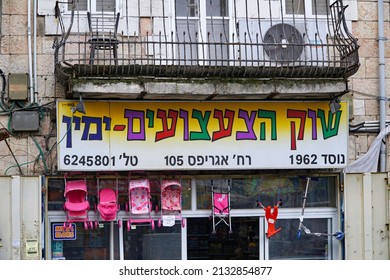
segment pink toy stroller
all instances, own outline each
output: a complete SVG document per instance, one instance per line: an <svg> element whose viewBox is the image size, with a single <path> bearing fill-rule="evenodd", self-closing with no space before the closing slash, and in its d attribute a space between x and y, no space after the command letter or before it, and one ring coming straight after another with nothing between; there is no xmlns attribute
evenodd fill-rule
<svg viewBox="0 0 390 280"><path fill-rule="evenodd" d="M182 209L182 187L179 181L175 180L163 180L161 186L160 185L161 191L161 217L158 221L158 226L161 227L161 225L166 226L174 226L176 219L181 220L182 226L183 228L185 225L185 219L183 219L181 215Z"/></svg>
<svg viewBox="0 0 390 280"><path fill-rule="evenodd" d="M150 191L150 184L148 179L139 179L137 180L130 180L128 189L129 193L129 201L128 205L126 204L127 210L129 207L130 214L130 218L127 222L127 229L129 232L131 228L131 224L140 223L149 223L154 231L154 221L151 217L151 211L152 207Z"/></svg>
<svg viewBox="0 0 390 280"><path fill-rule="evenodd" d="M230 181L228 180L227 184L227 188L222 186L223 182L221 181L219 186L214 186L213 181L211 179L212 201L212 211L213 229L212 233L215 234L216 232L216 226L222 222L229 227L229 233L232 233L231 220L230 212L231 208L230 207Z"/></svg>
<svg viewBox="0 0 390 280"><path fill-rule="evenodd" d="M120 209L120 206L118 202L118 177L116 178L115 183L115 190L110 187L104 188L100 190L100 180L98 176L97 180L97 184L98 202L97 209L100 215L100 218L104 221L117 221L119 227L121 227L121 220L116 217Z"/></svg>
<svg viewBox="0 0 390 280"><path fill-rule="evenodd" d="M65 196L64 210L66 213L66 222L64 222L64 228L71 227L71 223L76 222L83 222L85 230L87 230L89 226L92 230L93 226L93 222L88 219L88 214L90 207L89 201L87 199L87 188L86 179L80 180L67 181L65 175L65 187L64 198Z"/></svg>

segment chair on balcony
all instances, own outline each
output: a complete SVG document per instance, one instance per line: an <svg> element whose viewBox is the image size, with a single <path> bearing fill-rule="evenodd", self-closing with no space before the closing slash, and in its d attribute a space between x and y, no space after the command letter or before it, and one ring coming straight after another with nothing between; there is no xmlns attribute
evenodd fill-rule
<svg viewBox="0 0 390 280"><path fill-rule="evenodd" d="M113 58L116 65L117 63L118 55L117 51L119 42L117 35L118 26L120 13L110 15L104 14L92 14L88 11L88 21L89 27L90 37L88 41L90 45L90 64L94 64L95 56L97 51L103 50L104 51L102 59L106 59L106 52L109 51L109 62Z"/></svg>

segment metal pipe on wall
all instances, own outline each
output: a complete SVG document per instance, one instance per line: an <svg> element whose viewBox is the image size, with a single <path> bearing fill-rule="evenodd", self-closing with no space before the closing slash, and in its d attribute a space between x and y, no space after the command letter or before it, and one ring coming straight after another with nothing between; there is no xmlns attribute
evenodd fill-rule
<svg viewBox="0 0 390 280"><path fill-rule="evenodd" d="M33 104L34 102L34 96L33 83L33 79L32 52L32 42L31 23L31 0L26 1L28 5L27 18L27 24L28 50L28 54L29 74L29 87L30 99L30 103Z"/></svg>
<svg viewBox="0 0 390 280"><path fill-rule="evenodd" d="M38 93L37 71L37 0L34 0L33 6L34 4L33 11L34 15L33 20L33 25L34 29L33 36L34 34L33 41L33 51L34 57L33 61L34 69L33 67L34 81L34 92L33 103L37 103L38 101L37 97Z"/></svg>
<svg viewBox="0 0 390 280"><path fill-rule="evenodd" d="M383 4L383 0L378 0L378 38L379 60L379 105L380 131L386 128L386 120L385 122L386 114L386 105L387 97L386 99L385 80L385 54L384 43L386 39L384 36L384 22L383 15L384 9ZM379 160L380 172L384 172L386 169L386 144L382 143L380 151L380 155Z"/></svg>

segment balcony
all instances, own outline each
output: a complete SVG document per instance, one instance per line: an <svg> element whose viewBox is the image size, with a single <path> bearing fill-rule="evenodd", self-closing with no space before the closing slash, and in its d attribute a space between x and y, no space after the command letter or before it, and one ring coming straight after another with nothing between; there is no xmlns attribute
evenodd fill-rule
<svg viewBox="0 0 390 280"><path fill-rule="evenodd" d="M96 12L93 16L79 5L79 0L72 2L56 2L54 20L60 24L54 44L55 52L56 75L67 87L67 98L73 98L81 94L86 98L107 99L197 99L201 100L230 99L329 99L345 95L347 79L359 69L358 42L349 32L342 1L338 0L321 10L315 4L321 0L310 0L312 14L294 12L294 4L289 11L283 9L286 0L272 1L268 0L252 1L205 0L147 1L127 0L119 1L113 10ZM91 25L92 18L99 25L94 31ZM51 25L48 18L46 24Z"/></svg>

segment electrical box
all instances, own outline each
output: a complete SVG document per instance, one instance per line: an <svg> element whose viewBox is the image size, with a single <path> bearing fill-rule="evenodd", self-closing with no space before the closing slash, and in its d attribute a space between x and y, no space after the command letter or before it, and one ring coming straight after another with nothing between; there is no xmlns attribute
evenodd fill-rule
<svg viewBox="0 0 390 280"><path fill-rule="evenodd" d="M34 111L16 111L12 113L11 118L11 129L16 132L31 131L38 131L39 129L39 116L38 112Z"/></svg>
<svg viewBox="0 0 390 280"><path fill-rule="evenodd" d="M21 74L17 73L13 73L8 75L8 92L9 100L18 100L22 101L28 99L28 88L29 86L28 75L27 73Z"/></svg>

